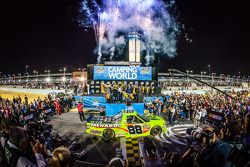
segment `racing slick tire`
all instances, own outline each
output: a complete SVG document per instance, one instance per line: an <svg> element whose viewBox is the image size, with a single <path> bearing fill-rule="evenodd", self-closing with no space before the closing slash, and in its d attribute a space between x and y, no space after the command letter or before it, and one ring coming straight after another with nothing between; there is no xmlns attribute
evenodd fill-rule
<svg viewBox="0 0 250 167"><path fill-rule="evenodd" d="M158 135L162 132L162 128L159 126L153 126L155 127L151 128L150 133L153 137L154 136Z"/></svg>
<svg viewBox="0 0 250 167"><path fill-rule="evenodd" d="M115 138L115 134L114 130L110 129L104 129L103 133L103 137L107 140Z"/></svg>

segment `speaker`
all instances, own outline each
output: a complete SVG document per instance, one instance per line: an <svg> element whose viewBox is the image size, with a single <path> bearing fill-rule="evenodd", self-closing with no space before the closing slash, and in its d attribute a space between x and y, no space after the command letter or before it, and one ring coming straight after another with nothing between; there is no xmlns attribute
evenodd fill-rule
<svg viewBox="0 0 250 167"><path fill-rule="evenodd" d="M157 80L157 78L158 68L156 67L152 67L152 80Z"/></svg>
<svg viewBox="0 0 250 167"><path fill-rule="evenodd" d="M94 75L93 77L94 69L94 65L92 64L88 64L87 67L87 76L88 80L93 80L93 79Z"/></svg>

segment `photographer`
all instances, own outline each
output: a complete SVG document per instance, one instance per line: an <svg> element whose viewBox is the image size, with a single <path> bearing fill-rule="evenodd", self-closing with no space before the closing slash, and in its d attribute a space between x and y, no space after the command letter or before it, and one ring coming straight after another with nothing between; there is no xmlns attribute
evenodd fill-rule
<svg viewBox="0 0 250 167"><path fill-rule="evenodd" d="M232 148L232 151L231 151L229 156L228 159L235 167L245 167L250 165L250 132L249 123L250 115L247 114L245 117L242 128L243 128L243 133L241 137L238 135L229 131L229 134L234 134L237 136L233 136L231 135L232 140L229 141L230 144Z"/></svg>
<svg viewBox="0 0 250 167"><path fill-rule="evenodd" d="M245 147L249 150L250 150L250 112L248 112L248 115L247 113L244 120L243 131L243 142Z"/></svg>
<svg viewBox="0 0 250 167"><path fill-rule="evenodd" d="M202 163L200 162L200 158L201 156L203 151L208 148L209 144L209 141L211 141L212 135L210 131L204 130L201 131L201 130L194 128L189 128L191 129L187 129L187 134L191 135L191 145L189 149L185 152L181 158L182 164L184 166L201 166L198 164Z"/></svg>
<svg viewBox="0 0 250 167"><path fill-rule="evenodd" d="M24 128L18 127L11 127L10 130L9 140L7 142L4 147L4 150L7 161L8 166L13 167L19 167L32 166L45 167L46 165L45 161L43 157L42 153L45 152L44 147L38 140L33 146L32 144L32 150L35 156L36 157L33 156L31 152L29 152L29 144L28 135L25 130Z"/></svg>
<svg viewBox="0 0 250 167"><path fill-rule="evenodd" d="M9 120L5 118L4 117L1 121L0 128L0 166L6 166L6 160L4 150L4 146L7 141L9 138L9 130L12 125L11 124L10 120Z"/></svg>
<svg viewBox="0 0 250 167"><path fill-rule="evenodd" d="M53 157L50 159L49 164L50 167L71 167L72 165L71 153L67 148L63 147L58 147L60 148L55 149L53 153Z"/></svg>
<svg viewBox="0 0 250 167"><path fill-rule="evenodd" d="M199 166L206 167L229 167L232 165L231 164L227 159L229 155L232 148L231 147L227 142L223 141L224 137L224 136L223 132L221 128L214 128L210 127L205 129L205 131L209 132L210 130L210 136L212 136L205 139L207 144L203 149L200 154L198 154L195 160L197 165Z"/></svg>

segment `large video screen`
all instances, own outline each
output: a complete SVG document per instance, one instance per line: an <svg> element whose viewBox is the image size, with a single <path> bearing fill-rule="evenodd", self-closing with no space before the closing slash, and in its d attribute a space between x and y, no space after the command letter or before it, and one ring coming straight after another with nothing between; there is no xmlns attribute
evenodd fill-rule
<svg viewBox="0 0 250 167"><path fill-rule="evenodd" d="M152 69L151 67L147 67L129 66L94 66L94 80L152 80Z"/></svg>

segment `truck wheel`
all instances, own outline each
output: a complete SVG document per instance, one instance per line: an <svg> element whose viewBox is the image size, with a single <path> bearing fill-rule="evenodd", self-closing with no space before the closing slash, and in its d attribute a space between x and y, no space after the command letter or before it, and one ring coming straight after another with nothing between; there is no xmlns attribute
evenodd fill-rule
<svg viewBox="0 0 250 167"><path fill-rule="evenodd" d="M111 139L115 137L115 132L111 129L104 129L103 133L103 137L106 139Z"/></svg>
<svg viewBox="0 0 250 167"><path fill-rule="evenodd" d="M159 135L162 131L162 128L159 126L153 126L155 127L151 128L150 134L153 136Z"/></svg>

